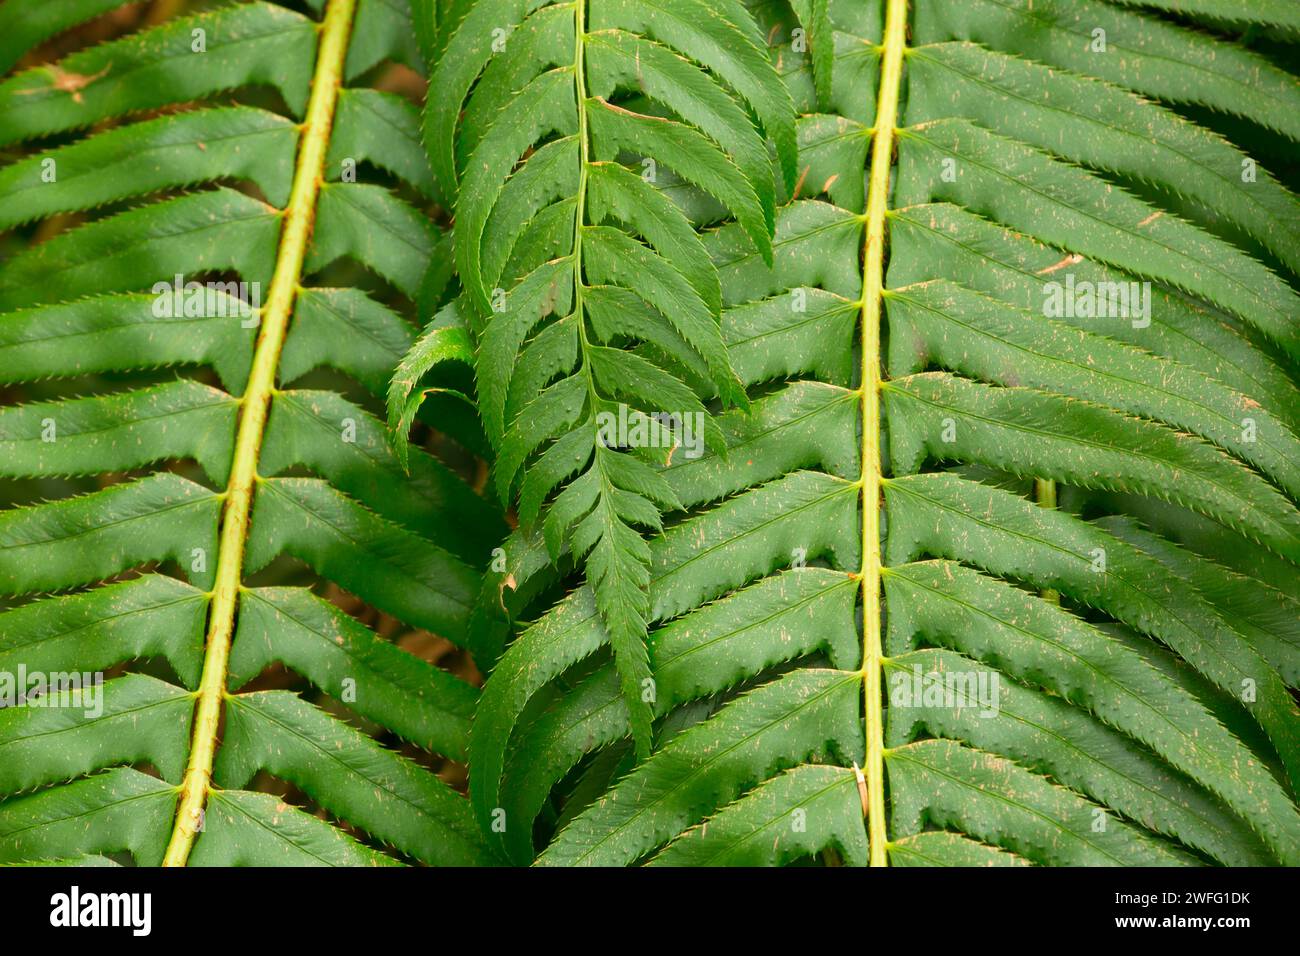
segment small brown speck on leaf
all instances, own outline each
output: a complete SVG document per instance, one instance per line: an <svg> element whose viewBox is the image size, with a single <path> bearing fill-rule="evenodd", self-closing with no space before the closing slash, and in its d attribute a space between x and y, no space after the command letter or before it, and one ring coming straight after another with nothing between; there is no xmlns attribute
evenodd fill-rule
<svg viewBox="0 0 1300 956"><path fill-rule="evenodd" d="M800 195L803 186L808 173L811 167L805 166L802 170L796 183L792 194L796 196Z"/></svg>

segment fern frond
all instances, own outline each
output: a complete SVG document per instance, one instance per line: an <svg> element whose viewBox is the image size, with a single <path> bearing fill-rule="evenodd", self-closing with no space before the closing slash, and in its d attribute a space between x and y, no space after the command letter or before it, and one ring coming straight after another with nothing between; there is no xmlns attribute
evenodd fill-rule
<svg viewBox="0 0 1300 956"><path fill-rule="evenodd" d="M1206 105L1292 136L1280 104L1296 98L1294 80L1246 48L1150 14L1087 0L958 3L890 0L878 5L750 4L797 109L798 182L778 193L772 259L750 244L741 217L702 237L720 279L722 339L751 403L714 416L727 448L657 466L685 513L649 537L649 660L655 681L656 748L647 758L627 752L633 730L590 586L554 598L568 579L526 527L511 536L505 566L487 573L471 629L505 649L484 688L469 751L479 809L501 806L511 858L545 864L778 865L819 857L857 865L1293 865L1299 832L1294 605L1297 519L1296 197L1249 152L1165 103ZM1048 304L1067 288L1137 288L1132 311ZM521 405L509 390L480 378L478 400L486 418ZM1150 4L1216 22L1232 15L1212 4ZM710 398L708 367L684 361L685 381ZM641 338L637 354L671 356L674 343ZM538 333L537 354L577 360ZM1288 14L1261 6L1248 19L1286 24ZM550 464L513 460L527 484ZM549 385L552 373L525 380L519 400ZM671 183L666 193L692 212L702 208ZM811 27L813 50L792 46Z"/></svg>
<svg viewBox="0 0 1300 956"><path fill-rule="evenodd" d="M238 4L172 20L19 73L0 83L0 141L41 143L0 170L0 229L61 215L70 227L0 265L0 381L23 384L31 399L0 409L0 474L57 489L57 498L0 510L0 590L25 602L0 610L0 666L5 674L96 676L124 664L132 669L101 684L17 687L0 711L0 862L301 865L482 864L496 862L465 798L434 770L466 756L478 688L409 646L422 628L462 646L482 567L507 530L499 509L465 481L466 453L448 443L446 463L419 446L398 460L377 415L393 369L417 337L410 306L440 299L449 270L415 106L395 94L345 85L387 59L418 64L406 3L329 0L307 4L321 21L270 3ZM46 5L17 0L0 6L0 20L19 8L44 11L5 36L0 58L6 67L29 46L112 5L88 3ZM472 454L486 450L480 425L464 410L444 430ZM372 605L361 622L303 584L342 588ZM264 671L291 670L296 691L258 689ZM279 93L236 106L220 93L263 85ZM260 773L281 779L287 799L250 791Z"/></svg>
<svg viewBox="0 0 1300 956"><path fill-rule="evenodd" d="M503 501L519 496L520 518L529 529L541 522L552 559L567 551L582 561L614 653L639 752L649 752L652 688L645 647L649 553L640 535L662 528L662 515L680 504L650 463L678 452L663 421L705 421L703 399L717 393L725 404L744 403L719 330L720 284L697 227L657 184L660 165L732 214L753 249L771 262L777 178L763 136L773 137L782 178L792 182L796 147L790 99L760 47L750 16L740 5L671 0L637 3L599 0L571 5L475 4L447 35L445 51L432 70L424 133L440 189L455 198L454 248L463 297L430 328L393 385L388 418L401 437L422 396L412 393L420 376L436 362L463 358L472 342L479 404L495 452L494 481ZM606 420L628 421L654 441L612 433ZM721 434L711 422L694 433L721 448ZM496 796L487 793L478 806L484 824Z"/></svg>

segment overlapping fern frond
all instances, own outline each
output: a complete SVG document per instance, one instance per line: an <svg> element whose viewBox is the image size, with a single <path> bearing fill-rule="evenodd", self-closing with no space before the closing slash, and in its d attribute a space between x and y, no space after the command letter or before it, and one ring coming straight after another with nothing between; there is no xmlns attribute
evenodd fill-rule
<svg viewBox="0 0 1300 956"><path fill-rule="evenodd" d="M435 322L390 395L390 416L401 433L414 381L432 362L473 352L479 408L495 452L494 485L505 502L517 500L521 529L505 550L511 556L536 545L550 557L582 562L613 658L639 753L649 753L654 688L645 647L651 556L641 532L662 530L662 514L683 505L657 467L726 444L702 403L716 396L724 407L747 404L719 330L722 289L699 226L733 216L744 248L769 265L778 182L794 183L796 151L793 109L749 14L735 2L593 0L554 4L493 0L473 5L447 33L431 75L424 136L443 192L455 196L455 259L464 292ZM690 188L701 211L694 222L673 196ZM691 429L700 447L684 449L681 424ZM639 431L656 437L648 442L627 438ZM495 803L479 804L484 823ZM775 164L763 137L775 143Z"/></svg>
<svg viewBox="0 0 1300 956"><path fill-rule="evenodd" d="M454 88L434 137L446 189L461 168L456 236L484 418L497 433L502 490L522 471L527 518L487 580L475 627L503 643L510 618L521 623L483 690L471 742L471 797L512 860L548 864L772 864L817 856L862 865L1296 864L1300 837L1296 565L1300 563L1297 239L1300 205L1267 166L1214 131L1216 110L1296 140L1300 83L1258 53L1192 25L1247 20L1294 29L1289 5L1147 4L1182 16L1097 0L752 3L749 9L799 112L797 189L778 193L770 257L747 212L696 235L718 280L721 336L749 404L733 397L698 357L635 333L650 305L667 314L680 300L649 289L592 329L619 329L620 361L645 354L705 399L727 448L654 463L664 526L646 537L646 614L655 747L648 756L630 742L644 735L598 564L578 589L556 593L555 546L578 514L555 499L553 536L528 527L544 497L593 453L534 452L584 419L590 399L542 415L589 358L580 331L552 332L574 309L572 224L584 235L601 230L574 201L584 150L602 150L600 122L573 121L571 52L603 65L603 7L593 2L573 44L574 7L533 13L564 21L545 66L567 71L543 123L517 103L490 125L479 111L498 101L493 75L525 60L502 53L473 90L458 139L450 136L467 78ZM676 207L699 228L722 212L698 189L667 181L638 208ZM536 304L544 269L562 273L544 308L491 313L489 295L498 282ZM566 150L565 186L536 191L537 165ZM501 233L481 209L484 177L500 188ZM501 234L543 246L510 270ZM645 253L628 247L623 276L646 282ZM779 133L751 100L752 112L781 155ZM514 139L505 157L487 145L498 128ZM701 127L726 151L731 126ZM656 100L648 54L639 89ZM557 132L512 173L526 147ZM738 162L732 188L754 180Z"/></svg>
<svg viewBox="0 0 1300 956"><path fill-rule="evenodd" d="M43 219L40 239L0 265L0 382L25 383L30 400L0 408L0 470L24 505L0 512L0 592L20 599L0 614L0 670L7 675L110 672L95 706L85 690L55 690L0 710L0 862L133 860L140 864L389 864L401 859L465 865L492 861L464 798L429 768L442 758L464 761L477 688L389 641L305 585L329 581L401 622L464 645L480 571L505 529L500 514L447 465L420 449L399 463L375 414L395 364L415 339L409 304L436 302L448 277L439 232L426 212L438 194L420 143L418 109L403 97L367 86L382 60L420 63L404 2L314 0L307 14L259 1L173 18L0 81L0 144L10 155L0 170L0 230ZM120 5L112 2L40 3L10 0L0 6L0 66L11 67L37 42ZM465 412L441 428L477 452L476 425ZM303 697L282 677L243 688L273 665L296 673L312 685ZM307 566L259 574L283 554ZM261 791L288 793L291 784L312 809Z"/></svg>

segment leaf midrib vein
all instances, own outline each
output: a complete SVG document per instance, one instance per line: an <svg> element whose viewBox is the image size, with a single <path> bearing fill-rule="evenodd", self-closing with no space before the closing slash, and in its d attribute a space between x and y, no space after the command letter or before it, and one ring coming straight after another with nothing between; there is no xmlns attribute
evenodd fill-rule
<svg viewBox="0 0 1300 956"><path fill-rule="evenodd" d="M197 836L212 779L218 729L220 725L254 491L258 481L257 468L279 364L302 276L320 199L330 137L358 0L328 0L319 29L307 110L299 140L289 201L283 212L274 270L245 390L222 518L216 578L209 608L208 633L193 725L192 744L163 866L184 866Z"/></svg>

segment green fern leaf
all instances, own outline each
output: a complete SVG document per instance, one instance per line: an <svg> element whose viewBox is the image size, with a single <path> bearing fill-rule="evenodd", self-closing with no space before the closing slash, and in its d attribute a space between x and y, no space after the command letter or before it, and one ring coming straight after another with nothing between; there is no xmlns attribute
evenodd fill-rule
<svg viewBox="0 0 1300 956"><path fill-rule="evenodd" d="M722 342L750 401L731 410L704 357L671 337L638 334L647 322L625 298L606 299L627 343L707 398L725 449L653 464L684 512L648 536L648 662L655 682L655 747L648 757L628 749L635 731L593 589L572 576L575 553L523 526L508 539L506 561L486 574L471 629L484 644L504 648L483 690L471 739L472 794L481 820L499 811L511 859L550 865L780 865L798 862L915 866L1294 864L1300 829L1295 698L1297 542L1296 200L1256 137L1234 146L1241 123L1216 122L1205 106L1293 137L1294 79L1241 45L1145 12L1087 0L886 3L749 5L797 109L798 177L777 192L771 259L752 242L742 209L676 180L658 186L694 218L735 217L701 238L720 281ZM572 331L557 322L538 331L544 309L570 310L547 206L571 195L572 128L539 111L519 119L556 136L530 159L548 164L501 202L540 231L518 327L480 333L477 401L490 434L556 435L574 421L577 400L553 384L579 358ZM512 450L498 449L526 516L585 459L586 446ZM477 87L467 79L469 153L443 143L448 173L463 163L462 197L495 130L473 116L475 99L504 105L507 73L494 59ZM1228 34L1231 20L1292 26L1280 4L1240 11L1211 2L1155 5ZM656 273L630 248L618 260L638 273L639 299L690 314L679 285L648 288ZM495 284L512 257L501 252L457 264ZM562 46L527 39L549 70L564 69ZM516 355L538 362L512 389ZM481 235L518 241L525 226Z"/></svg>
<svg viewBox="0 0 1300 956"><path fill-rule="evenodd" d="M419 65L406 3L328 0L306 4L319 20L272 3L236 4L146 27L0 81L0 139L13 154L0 170L0 229L35 228L44 238L0 263L0 377L19 397L0 409L0 476L8 479L0 525L0 637L0 864L295 865L491 864L497 860L462 793L435 771L465 759L478 694L469 657L436 663L450 640L463 645L482 569L507 529L499 508L467 483L487 443L472 411L431 401L410 411L439 431L398 459L377 414L394 368L417 338L416 311L440 302L451 268L415 105L398 95L349 84L386 61ZM117 5L10 2L0 5L5 70L41 40ZM258 87L257 106L234 105L227 93ZM273 668L290 675L272 691L256 689ZM270 775L284 782L275 795L253 791Z"/></svg>

